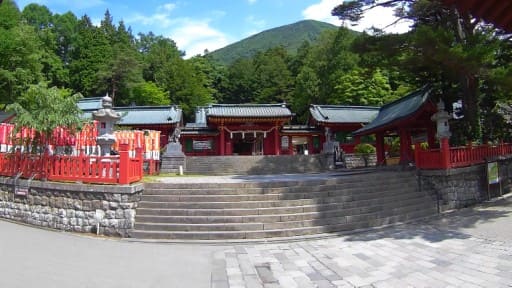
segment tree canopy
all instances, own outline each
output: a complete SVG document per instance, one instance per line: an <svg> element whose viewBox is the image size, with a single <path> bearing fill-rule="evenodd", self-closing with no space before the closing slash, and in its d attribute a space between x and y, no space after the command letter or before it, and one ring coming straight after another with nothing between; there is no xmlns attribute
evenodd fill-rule
<svg viewBox="0 0 512 288"><path fill-rule="evenodd" d="M452 140L458 144L468 141L477 141L494 140L492 132L481 124L491 120L481 113L495 106L497 99L510 99L510 90L506 91L494 84L491 90L487 83L497 83L507 78L511 80L511 64L497 60L511 53L510 41L505 32L499 30L467 13L461 13L454 7L446 6L435 0L402 0L376 1L361 0L345 2L333 9L332 14L345 21L358 21L366 10L379 6L394 7L398 17L413 20L412 30L402 37L377 35L367 39L372 46L368 51L372 55L382 52L388 54L392 50L393 63L383 59L382 63L399 76L399 80L406 85L433 84L439 97L449 104L462 99L464 114L464 118L453 125L455 136ZM368 63L373 65L378 63Z"/></svg>
<svg viewBox="0 0 512 288"><path fill-rule="evenodd" d="M180 105L184 112L185 122L192 122L195 107L215 103L287 103L296 114L295 123L305 123L310 104L353 105L384 105L428 83L434 87L436 96L444 100L448 107L457 100L463 100L464 119L452 122L458 144L470 140L492 140L509 136L494 108L497 102L511 101L512 70L511 65L512 49L509 35L479 20L432 0L345 1L331 12L345 21L358 21L364 11L380 5L394 7L398 16L414 21L410 32L403 34L385 34L375 30L361 33L342 27L338 29L327 29L313 42L304 41L294 52L279 45L243 58L234 59L227 64L220 64L208 53L186 59L172 39L149 32L134 35L123 21L115 22L115 17L107 9L99 25L94 25L88 15L55 14L42 4L29 4L21 12L13 0L4 0L0 7L0 107L21 101L21 97L34 87L54 87L89 97L103 96L108 93L114 100L115 105Z"/></svg>

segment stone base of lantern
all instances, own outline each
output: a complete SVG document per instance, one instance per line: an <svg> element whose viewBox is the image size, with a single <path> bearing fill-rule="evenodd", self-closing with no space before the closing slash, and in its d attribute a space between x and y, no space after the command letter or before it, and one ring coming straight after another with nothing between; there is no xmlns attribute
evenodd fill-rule
<svg viewBox="0 0 512 288"><path fill-rule="evenodd" d="M182 151L182 147L180 143L172 143L172 142L167 145L165 153L162 156L162 160L160 170L161 173L179 173L185 171L185 155ZM181 166L181 171L180 169Z"/></svg>

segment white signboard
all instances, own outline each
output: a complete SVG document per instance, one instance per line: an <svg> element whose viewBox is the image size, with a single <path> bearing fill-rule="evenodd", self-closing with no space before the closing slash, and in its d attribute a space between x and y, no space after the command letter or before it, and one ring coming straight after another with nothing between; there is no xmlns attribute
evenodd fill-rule
<svg viewBox="0 0 512 288"><path fill-rule="evenodd" d="M212 141L210 140L193 140L193 150L211 150L212 148Z"/></svg>
<svg viewBox="0 0 512 288"><path fill-rule="evenodd" d="M282 149L288 149L289 145L289 137L287 136L282 136L281 139L281 145Z"/></svg>

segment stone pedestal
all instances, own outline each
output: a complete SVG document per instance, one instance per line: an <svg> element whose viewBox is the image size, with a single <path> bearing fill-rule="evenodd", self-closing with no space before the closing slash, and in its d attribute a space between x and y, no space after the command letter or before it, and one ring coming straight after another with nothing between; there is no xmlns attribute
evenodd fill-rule
<svg viewBox="0 0 512 288"><path fill-rule="evenodd" d="M339 146L339 142L335 141L328 141L323 144L323 147L322 154L324 154L326 158L326 163L328 170L332 170L336 168L336 155L337 149Z"/></svg>
<svg viewBox="0 0 512 288"><path fill-rule="evenodd" d="M165 173L180 173L180 165L185 172L185 155L182 151L182 145L179 143L169 142L166 147L166 150L162 156L162 161L161 165L160 172Z"/></svg>
<svg viewBox="0 0 512 288"><path fill-rule="evenodd" d="M101 156L107 156L111 154L111 148L113 144L114 144L116 140L114 135L110 134L103 134L105 135L98 136L96 140L97 145L99 145L100 146Z"/></svg>

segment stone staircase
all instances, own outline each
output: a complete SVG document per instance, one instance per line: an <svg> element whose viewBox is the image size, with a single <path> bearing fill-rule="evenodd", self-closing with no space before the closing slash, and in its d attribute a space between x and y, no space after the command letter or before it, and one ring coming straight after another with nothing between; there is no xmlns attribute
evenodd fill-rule
<svg viewBox="0 0 512 288"><path fill-rule="evenodd" d="M428 191L419 191L416 176L413 171L398 172L385 170L366 174L346 175L326 179L231 183L193 183L181 184L147 183L136 213L134 229L130 233L131 237L140 239L197 240L259 239L281 237L290 237L333 232L351 231L403 222L436 214L435 202Z"/></svg>

